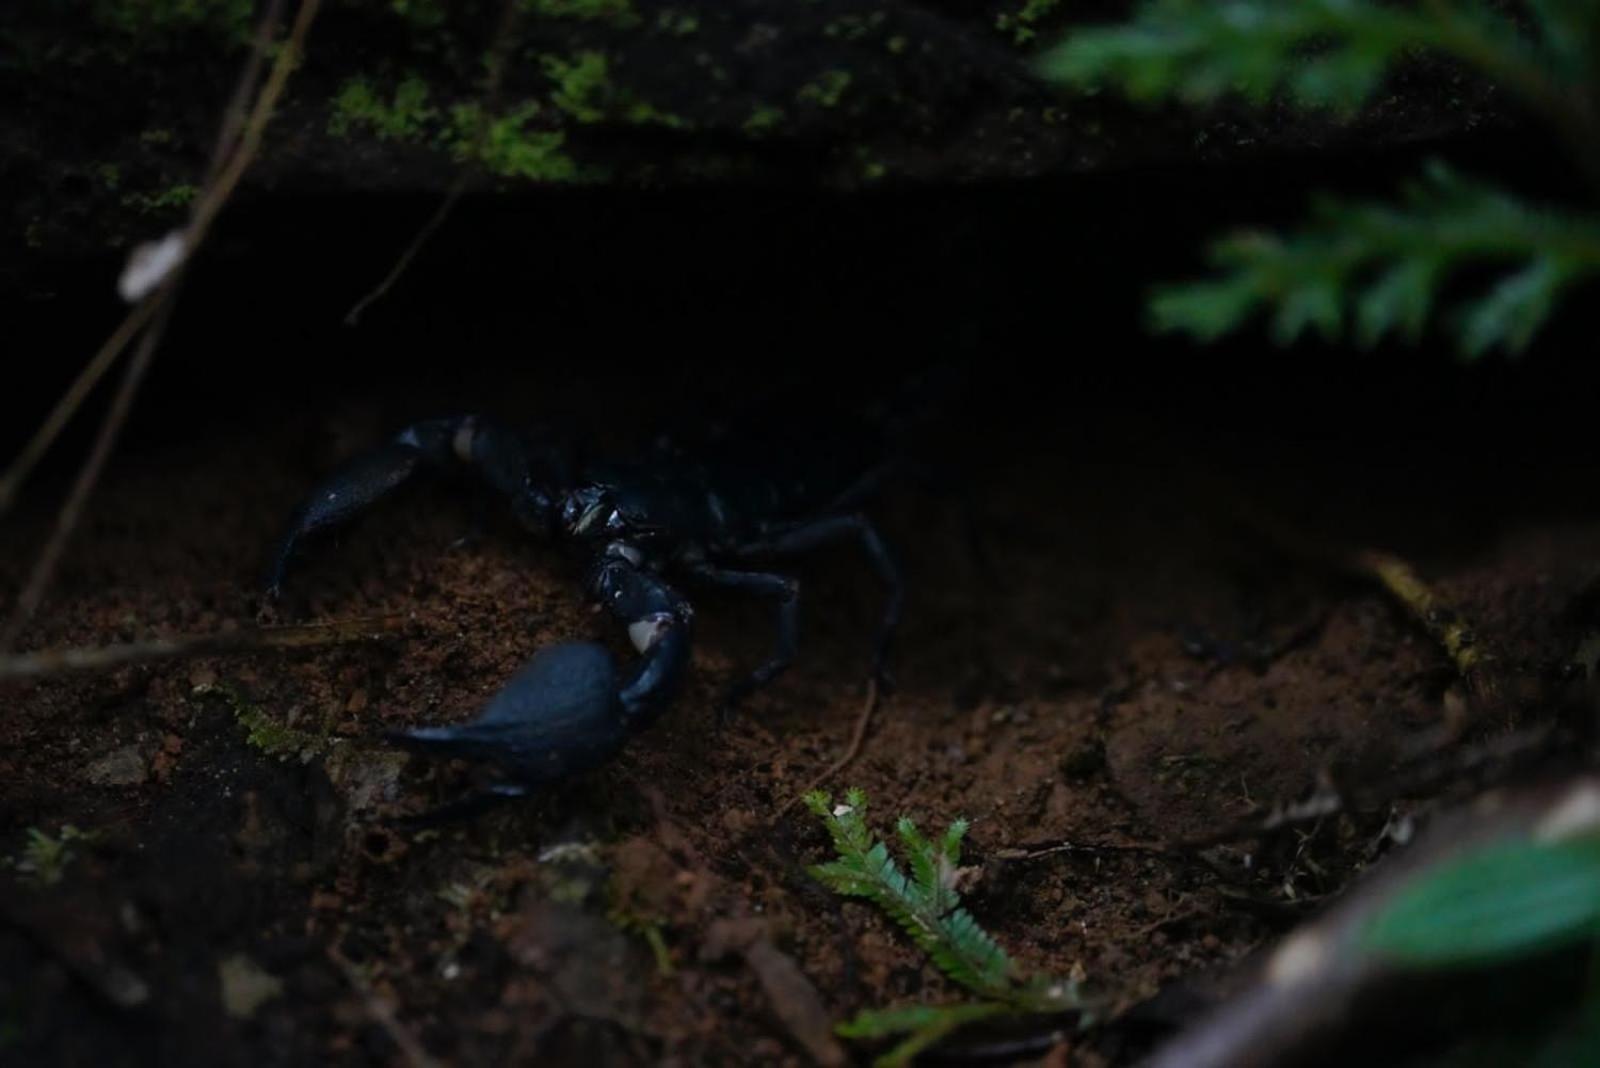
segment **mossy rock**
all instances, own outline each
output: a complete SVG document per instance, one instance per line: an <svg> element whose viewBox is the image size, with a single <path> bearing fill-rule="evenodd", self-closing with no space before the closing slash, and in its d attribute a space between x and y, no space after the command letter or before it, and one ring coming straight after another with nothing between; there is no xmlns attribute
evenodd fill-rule
<svg viewBox="0 0 1600 1068"><path fill-rule="evenodd" d="M446 190L466 166L482 191L577 183L624 186L771 182L830 187L1017 179L1149 164L1221 159L1277 150L1380 144L1466 129L1489 115L1487 91L1427 71L1355 121L1288 112L1144 113L1110 97L1068 97L1033 78L1028 60L1078 21L1121 17L1130 5L1001 0L972 9L936 2L887 4L870 0L753 0L735 5L697 0L518 0L510 37L496 45L505 10L500 0L326 0L244 194ZM10 103L0 118L0 183L8 190L13 246L68 255L124 247L179 219L209 154L214 128L252 37L253 0L93 0L89 7L50 0L21 0L0 10L0 92ZM487 67L496 54L505 58L503 80L492 101L485 93Z"/></svg>

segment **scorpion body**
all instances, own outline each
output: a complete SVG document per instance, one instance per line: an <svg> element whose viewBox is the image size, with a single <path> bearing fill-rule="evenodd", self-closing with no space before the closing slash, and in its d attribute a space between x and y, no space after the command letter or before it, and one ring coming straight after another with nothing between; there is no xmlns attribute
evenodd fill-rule
<svg viewBox="0 0 1600 1068"><path fill-rule="evenodd" d="M772 604L776 633L771 653L761 665L730 688L724 708L777 677L795 658L799 644L799 583L770 566L830 543L857 541L887 589L871 666L883 681L891 638L901 615L902 589L898 566L873 523L861 510L896 466L881 440L863 432L799 439L772 432L709 435L691 445L664 439L631 460L579 462L566 447L480 416L427 420L407 427L388 443L351 461L317 487L296 514L270 568L268 596L277 596L305 539L345 523L426 473L473 478L505 502L522 529L567 548L583 566L587 595L624 626L638 659L623 670L603 645L569 642L541 650L469 723L394 731L391 741L430 756L464 758L497 766L503 777L485 793L451 809L471 809L528 793L609 762L631 737L654 722L680 691L690 658L694 611L679 584L742 591Z"/></svg>

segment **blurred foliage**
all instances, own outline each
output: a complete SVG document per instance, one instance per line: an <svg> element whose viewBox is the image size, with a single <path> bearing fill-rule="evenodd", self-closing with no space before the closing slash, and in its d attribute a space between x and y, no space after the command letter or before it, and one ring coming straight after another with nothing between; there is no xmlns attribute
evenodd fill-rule
<svg viewBox="0 0 1600 1068"><path fill-rule="evenodd" d="M1549 950L1600 939L1600 837L1592 836L1554 842L1519 840L1492 845L1461 857L1430 872L1403 891L1372 919L1363 935L1364 948L1400 966L1416 969L1482 967Z"/></svg>
<svg viewBox="0 0 1600 1068"><path fill-rule="evenodd" d="M1363 0L1229 0L1147 0L1130 24L1078 32L1043 57L1040 70L1053 80L1088 90L1108 84L1143 102L1174 98L1199 105L1232 95L1259 104L1281 97L1296 106L1332 108L1348 116L1374 97L1396 65L1420 53L1434 54L1474 69L1509 91L1564 139L1595 184L1600 187L1600 109L1595 66L1600 57L1600 5L1588 0L1531 0L1520 10L1476 0L1431 0L1411 6ZM1500 266L1503 274L1452 309L1460 352L1474 358L1496 348L1519 352L1528 345L1564 293L1600 271L1600 216L1533 206L1509 192L1466 180L1439 163L1396 204L1366 204L1324 201L1305 230L1285 236L1243 232L1217 243L1211 256L1224 273L1215 281L1161 289L1152 300L1153 325L1211 342L1263 312L1274 312L1273 335L1284 344L1312 328L1331 340L1352 330L1367 345L1394 331L1418 338L1452 276L1471 268Z"/></svg>

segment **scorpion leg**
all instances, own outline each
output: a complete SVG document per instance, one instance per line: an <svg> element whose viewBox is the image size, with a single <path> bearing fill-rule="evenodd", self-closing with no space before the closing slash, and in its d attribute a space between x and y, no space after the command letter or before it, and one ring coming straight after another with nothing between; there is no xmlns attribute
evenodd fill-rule
<svg viewBox="0 0 1600 1068"><path fill-rule="evenodd" d="M799 620L799 583L794 579L776 574L722 569L707 564L693 569L694 576L710 584L772 598L776 606L776 639L770 657L747 677L731 686L724 697L721 715L726 722L734 707L753 691L768 684L792 663L797 653Z"/></svg>
<svg viewBox="0 0 1600 1068"><path fill-rule="evenodd" d="M809 522L789 529L770 538L746 544L734 550L734 555L740 558L778 557L799 554L820 546L852 538L859 539L874 569L887 589L887 598L875 641L873 661L873 678L885 689L891 688L892 682L887 670L889 648L902 614L904 591L898 566L874 524L862 513L853 513Z"/></svg>
<svg viewBox="0 0 1600 1068"><path fill-rule="evenodd" d="M399 442L394 442L352 460L336 471L317 487L297 512L273 559L266 585L268 596L275 599L280 593L290 563L302 542L309 536L343 524L409 482L426 463L426 454L418 448Z"/></svg>
<svg viewBox="0 0 1600 1068"><path fill-rule="evenodd" d="M306 538L346 523L412 481L418 473L427 470L450 473L471 469L487 487L508 499L517 518L527 527L547 530L550 518L550 492L567 478L566 458L554 447L545 453L529 448L519 436L493 422L472 416L423 421L408 427L387 444L351 460L321 483L298 510L272 561L266 584L268 596L276 597L281 590L290 564Z"/></svg>
<svg viewBox="0 0 1600 1068"><path fill-rule="evenodd" d="M692 609L678 594L626 557L608 556L601 560L591 578L591 593L626 625L640 659L630 673L622 677L608 649L596 643L566 643L542 649L472 721L458 726L424 727L390 733L389 740L407 749L438 758L458 758L497 765L507 778L484 795L474 795L422 820L469 815L608 763L634 734L648 727L665 709L679 689L689 660Z"/></svg>

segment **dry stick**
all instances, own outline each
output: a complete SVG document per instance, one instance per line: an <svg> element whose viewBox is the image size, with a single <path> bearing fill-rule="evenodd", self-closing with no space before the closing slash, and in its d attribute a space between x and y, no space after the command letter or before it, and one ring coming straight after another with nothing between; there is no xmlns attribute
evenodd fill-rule
<svg viewBox="0 0 1600 1068"><path fill-rule="evenodd" d="M265 649L300 648L376 640L402 629L404 618L397 615L320 624L238 629L230 632L182 635L95 647L60 648L0 657L0 681L34 678L79 670L103 670L132 663L143 663L188 656L230 653L249 653Z"/></svg>
<svg viewBox="0 0 1600 1068"><path fill-rule="evenodd" d="M1404 560L1392 554L1376 551L1366 551L1355 555L1350 562L1354 569L1372 578L1407 609L1449 656L1466 685L1479 698L1492 699L1498 696L1498 682L1485 671L1491 659L1478 646L1472 630L1455 610L1444 603Z"/></svg>
<svg viewBox="0 0 1600 1068"><path fill-rule="evenodd" d="M879 692L876 679L869 680L867 697L858 715L851 739L844 752L803 790L792 798L779 811L780 816L804 799L805 795L819 788L851 763L860 753L870 723L879 701Z"/></svg>
<svg viewBox="0 0 1600 1068"><path fill-rule="evenodd" d="M147 300L139 303L126 317L73 382L0 482L0 518L9 511L23 483L121 353L151 318L157 307L157 301ZM274 0L258 26L252 52L226 111L203 184L209 186L221 168L245 118L245 106L258 83L260 68L274 32L280 21L285 0Z"/></svg>
<svg viewBox="0 0 1600 1068"><path fill-rule="evenodd" d="M440 229L464 194L471 178L470 170L463 168L435 212L417 233L385 277L350 309L344 320L345 326L356 326L366 309L387 295L436 232ZM488 61L489 71L484 94L484 102L476 125L469 159L480 159L492 115L497 108L506 56L520 6L516 0L507 0Z"/></svg>
<svg viewBox="0 0 1600 1068"><path fill-rule="evenodd" d="M176 283L175 277L146 299L156 306L154 321L144 334L139 347L129 365L91 452L81 469L67 500L58 515L56 525L16 603L13 614L0 638L0 653L11 649L43 598L68 541L84 510L130 410L139 385L152 359L161 331L170 315L172 286Z"/></svg>
<svg viewBox="0 0 1600 1068"><path fill-rule="evenodd" d="M141 302L133 308L76 378L0 481L0 518L9 511L23 483L85 400L129 343L148 322L156 309L157 303L153 298Z"/></svg>
<svg viewBox="0 0 1600 1068"><path fill-rule="evenodd" d="M60 559L117 440L171 314L173 294L187 262L202 242L211 224L258 151L266 125L320 5L320 0L303 0L289 38L277 57L227 165L221 168L194 211L185 238L186 253L169 278L145 300L155 304L154 316L126 373L89 458L85 461L55 528L17 602L11 619L0 638L0 652L11 648L41 602Z"/></svg>
<svg viewBox="0 0 1600 1068"><path fill-rule="evenodd" d="M1463 683L1474 697L1491 704L1500 697L1500 685L1492 673L1493 655L1478 645L1474 633L1462 617L1433 591L1405 560L1393 554L1376 550L1354 551L1309 533L1257 504L1230 486L1221 490L1234 500L1237 513L1244 524L1288 554L1376 583L1408 613L1449 656Z"/></svg>
<svg viewBox="0 0 1600 1068"><path fill-rule="evenodd" d="M281 20L286 0L272 0L258 24L250 55L235 87L233 95L225 109L202 186L209 188L232 153L248 115L248 105L259 82L261 68Z"/></svg>
<svg viewBox="0 0 1600 1068"><path fill-rule="evenodd" d="M431 217L417 233L388 273L378 285L351 307L344 319L344 324L351 327L358 325L360 317L368 307L384 297L404 273L426 244L447 219L465 190L468 179L464 172L455 181L444 199Z"/></svg>

